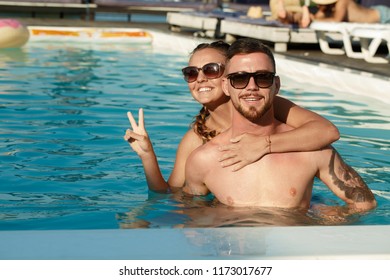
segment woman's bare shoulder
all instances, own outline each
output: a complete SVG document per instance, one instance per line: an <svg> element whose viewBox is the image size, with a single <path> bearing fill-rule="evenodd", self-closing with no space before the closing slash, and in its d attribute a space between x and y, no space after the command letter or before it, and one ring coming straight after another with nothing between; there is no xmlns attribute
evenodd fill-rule
<svg viewBox="0 0 390 280"><path fill-rule="evenodd" d="M191 150L191 151L195 149L203 144L203 142L200 136L196 134L194 130L191 127L185 134L180 142L179 147Z"/></svg>

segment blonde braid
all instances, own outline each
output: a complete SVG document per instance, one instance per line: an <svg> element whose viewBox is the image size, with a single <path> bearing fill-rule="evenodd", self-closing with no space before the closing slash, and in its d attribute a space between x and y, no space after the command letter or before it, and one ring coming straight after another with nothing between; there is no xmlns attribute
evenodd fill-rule
<svg viewBox="0 0 390 280"><path fill-rule="evenodd" d="M210 130L206 125L206 121L208 117L210 114L207 108L203 107L202 108L197 116L195 116L195 119L192 124L194 130L196 134L198 134L202 139L204 143L209 141L217 135L217 132L214 130Z"/></svg>

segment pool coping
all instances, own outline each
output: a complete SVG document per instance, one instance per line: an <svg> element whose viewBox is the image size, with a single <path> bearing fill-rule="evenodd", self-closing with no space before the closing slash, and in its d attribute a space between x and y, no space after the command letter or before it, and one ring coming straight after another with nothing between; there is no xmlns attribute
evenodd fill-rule
<svg viewBox="0 0 390 280"><path fill-rule="evenodd" d="M247 260L251 259L290 260L353 260L362 259L379 260L390 259L390 225L379 226L316 226L258 227L242 228L238 227L224 228L151 229L76 230L11 231L0 231L0 260L6 260L174 260Z"/></svg>

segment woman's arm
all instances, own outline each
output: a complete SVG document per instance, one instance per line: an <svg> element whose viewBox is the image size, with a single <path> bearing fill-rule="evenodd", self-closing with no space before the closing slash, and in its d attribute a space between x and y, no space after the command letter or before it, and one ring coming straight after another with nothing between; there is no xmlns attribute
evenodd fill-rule
<svg viewBox="0 0 390 280"><path fill-rule="evenodd" d="M221 152L220 162L223 167L233 166L233 171L238 170L245 166L258 160L268 153L276 153L300 151L311 151L320 149L330 144L339 139L340 135L337 127L329 121L317 114L308 110L301 108L289 100L276 96L274 102L274 107L275 117L280 121L286 123L290 126L296 128L286 132L275 134L271 136L261 136L247 133L230 140L232 144L219 147Z"/></svg>
<svg viewBox="0 0 390 280"><path fill-rule="evenodd" d="M168 180L168 183L174 193L176 191L180 188L184 187L185 183L185 168L187 160L190 154L197 148L203 144L201 138L191 129L185 134L178 147L176 155L175 163L171 174Z"/></svg>
<svg viewBox="0 0 390 280"><path fill-rule="evenodd" d="M167 192L169 189L168 183L164 179L160 170L154 150L152 144L144 126L144 116L142 107L139 111L139 120L138 125L130 111L127 113L132 129L133 130L127 129L124 138L124 140L128 142L131 147L138 155L141 158L147 183L150 190L158 192Z"/></svg>
<svg viewBox="0 0 390 280"><path fill-rule="evenodd" d="M174 167L171 175L168 181L163 178L153 147L144 125L144 117L143 110L139 109L139 123L137 124L131 112L128 112L128 117L133 130L127 129L124 139L128 142L131 147L138 155L141 159L143 166L145 175L149 189L156 192L167 193L165 192L173 191L184 186L185 180L185 167L186 159L193 150L202 144L201 140L192 130L188 131L181 141L178 148Z"/></svg>
<svg viewBox="0 0 390 280"><path fill-rule="evenodd" d="M305 109L284 98L276 96L274 103L275 116L278 120L287 124L295 128L296 129L290 131L273 135L270 139L271 141L271 152L282 152L305 151L309 151L318 150L336 141L340 138L340 134L336 126L331 122L319 115L311 111Z"/></svg>

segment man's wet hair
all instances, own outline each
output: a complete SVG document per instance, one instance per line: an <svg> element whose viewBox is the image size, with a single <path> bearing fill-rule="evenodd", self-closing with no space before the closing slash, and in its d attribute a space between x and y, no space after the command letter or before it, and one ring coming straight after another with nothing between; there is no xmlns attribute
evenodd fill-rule
<svg viewBox="0 0 390 280"><path fill-rule="evenodd" d="M241 38L232 43L227 53L227 57L229 61L233 56L234 56L238 54L249 54L258 52L266 54L271 60L274 68L276 72L276 65L275 61L274 56L270 48L259 40L251 38Z"/></svg>

